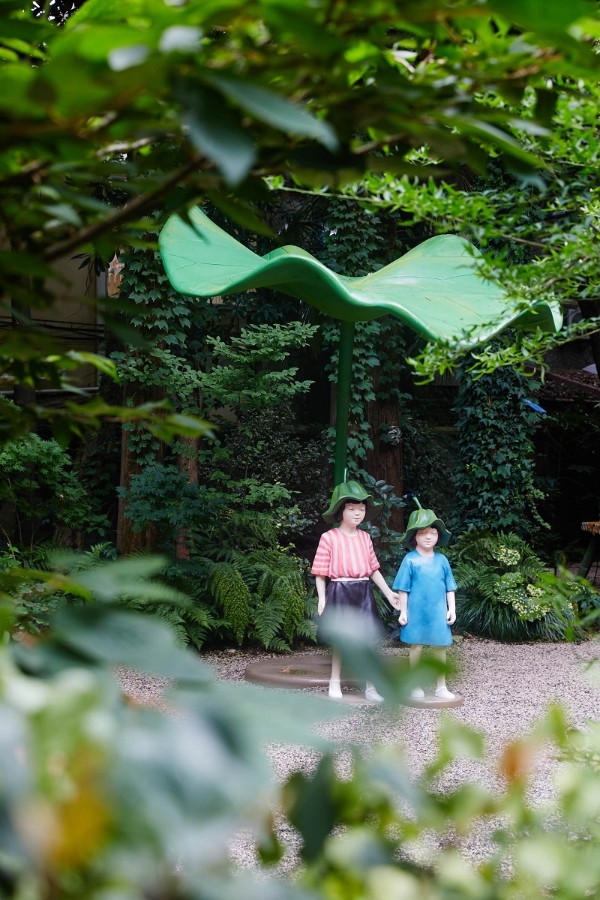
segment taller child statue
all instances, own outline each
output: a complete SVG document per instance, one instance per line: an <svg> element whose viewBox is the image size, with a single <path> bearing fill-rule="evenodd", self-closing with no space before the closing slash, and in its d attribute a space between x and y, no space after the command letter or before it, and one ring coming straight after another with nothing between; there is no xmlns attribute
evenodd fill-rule
<svg viewBox="0 0 600 900"><path fill-rule="evenodd" d="M382 506L354 480L335 487L328 510L322 516L328 524L340 523L321 536L311 573L316 576L316 587L319 600L318 613L322 615L326 607L338 610L352 609L362 614L375 623L380 622L371 585L371 581L380 589L393 608L400 609L400 597L389 588L379 570L380 566L374 551L370 535L357 527L364 521L371 521L380 513ZM342 699L340 682L341 658L334 652L329 687L329 696L333 699ZM365 696L369 700L380 703L383 699L372 684L367 682Z"/></svg>

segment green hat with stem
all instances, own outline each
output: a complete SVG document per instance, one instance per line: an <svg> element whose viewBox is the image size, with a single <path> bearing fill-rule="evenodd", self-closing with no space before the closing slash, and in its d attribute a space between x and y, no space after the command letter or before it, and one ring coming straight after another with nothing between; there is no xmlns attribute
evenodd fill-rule
<svg viewBox="0 0 600 900"><path fill-rule="evenodd" d="M357 481L349 481L337 485L333 491L329 507L322 517L328 524L333 524L337 513L346 501L358 503L364 503L366 507L365 521L369 522L375 518L381 511L383 504L374 501L373 496L366 491Z"/></svg>
<svg viewBox="0 0 600 900"><path fill-rule="evenodd" d="M429 527L435 527L438 531L439 535L438 546L443 547L447 546L452 535L447 529L442 520L438 518L433 510L429 509L423 509L418 499L413 496L412 499L416 503L418 508L411 513L406 532L398 539L400 544L404 546L409 546L417 531Z"/></svg>

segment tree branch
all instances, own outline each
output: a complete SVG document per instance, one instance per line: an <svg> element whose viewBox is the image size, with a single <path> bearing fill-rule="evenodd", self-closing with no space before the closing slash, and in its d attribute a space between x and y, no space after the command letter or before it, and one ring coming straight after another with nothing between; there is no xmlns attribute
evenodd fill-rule
<svg viewBox="0 0 600 900"><path fill-rule="evenodd" d="M149 194L141 195L130 201L103 219L93 223L82 229L71 236L46 248L42 255L45 261L51 262L95 239L105 232L134 218L153 206L157 199L185 178L200 165L204 158L196 155L187 163L164 179L158 187Z"/></svg>

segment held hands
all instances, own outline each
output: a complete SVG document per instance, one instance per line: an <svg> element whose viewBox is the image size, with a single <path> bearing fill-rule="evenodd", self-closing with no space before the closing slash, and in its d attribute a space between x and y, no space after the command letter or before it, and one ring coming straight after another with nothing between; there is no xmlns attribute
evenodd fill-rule
<svg viewBox="0 0 600 900"><path fill-rule="evenodd" d="M388 600L392 607L396 609L396 610L400 610L401 607L399 594L396 592L392 592L388 599Z"/></svg>

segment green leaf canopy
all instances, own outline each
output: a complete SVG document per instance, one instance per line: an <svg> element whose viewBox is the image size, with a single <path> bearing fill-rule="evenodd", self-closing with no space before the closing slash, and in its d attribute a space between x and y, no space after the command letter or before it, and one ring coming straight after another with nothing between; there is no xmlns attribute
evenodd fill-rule
<svg viewBox="0 0 600 900"><path fill-rule="evenodd" d="M196 207L189 213L189 222L174 214L167 222L161 234L159 244L167 275L175 289L185 295L208 297L261 287L270 287L304 301L328 315L346 322L368 321L389 314L393 315L425 338L434 341L464 339L472 346L487 340L508 326L520 329L540 329L553 332L559 329L563 318L558 308L544 301L524 310L518 308L518 299L509 297L494 283L483 278L479 271L480 252L466 240L454 235L442 235L431 238L387 266L364 277L350 278L336 274L307 252L295 246L285 246L261 257L242 245L216 225Z"/></svg>

